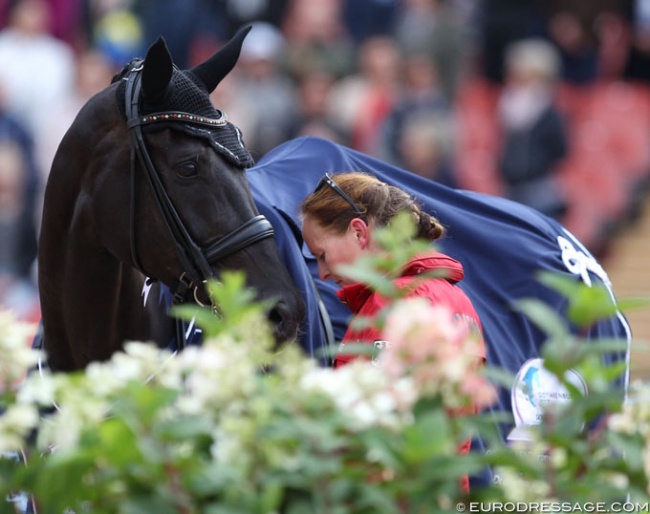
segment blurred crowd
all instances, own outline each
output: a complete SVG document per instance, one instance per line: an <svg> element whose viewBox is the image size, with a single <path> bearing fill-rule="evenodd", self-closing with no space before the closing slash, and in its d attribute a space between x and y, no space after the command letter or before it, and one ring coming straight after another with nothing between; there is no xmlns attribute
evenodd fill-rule
<svg viewBox="0 0 650 514"><path fill-rule="evenodd" d="M213 100L243 132L247 145L256 159L286 140L308 134L328 138L449 186L505 196L527 204L565 223L595 254L602 256L619 227L633 221L641 206L650 173L650 0L0 0L0 302L27 318L38 316L35 260L43 190L56 148L81 106L135 56L143 56L150 44L162 34L179 68L189 68L214 52L243 25L253 24L236 68L213 94Z"/></svg>

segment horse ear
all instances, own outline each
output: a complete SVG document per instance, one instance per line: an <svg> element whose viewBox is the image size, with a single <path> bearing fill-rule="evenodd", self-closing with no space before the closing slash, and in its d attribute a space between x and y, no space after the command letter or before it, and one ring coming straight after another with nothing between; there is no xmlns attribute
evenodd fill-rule
<svg viewBox="0 0 650 514"><path fill-rule="evenodd" d="M160 36L150 47L147 52L143 65L142 78L142 95L147 101L154 102L162 99L167 91L173 72L173 61L164 39Z"/></svg>
<svg viewBox="0 0 650 514"><path fill-rule="evenodd" d="M238 60L244 39L253 26L247 26L240 29L233 38L214 55L202 63L194 67L191 71L206 87L210 94L217 86L231 71Z"/></svg>

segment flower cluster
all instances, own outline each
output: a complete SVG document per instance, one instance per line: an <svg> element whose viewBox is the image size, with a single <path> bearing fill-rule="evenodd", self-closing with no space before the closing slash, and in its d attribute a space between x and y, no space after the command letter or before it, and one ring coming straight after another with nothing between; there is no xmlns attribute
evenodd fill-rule
<svg viewBox="0 0 650 514"><path fill-rule="evenodd" d="M434 305L422 298L407 298L396 302L387 317L383 336L391 343L380 355L379 364L392 379L408 376L412 380L415 388L420 396L432 396L439 395L445 402L447 407L453 409L471 405L479 409L493 404L496 399L496 393L493 387L481 374L481 365L485 357L480 342L469 326L461 320L455 319L450 309L443 305Z"/></svg>
<svg viewBox="0 0 650 514"><path fill-rule="evenodd" d="M13 388L23 380L28 369L35 365L38 361L38 353L28 347L29 336L33 334L33 327L29 324L18 320L11 311L0 311L0 389L4 390Z"/></svg>
<svg viewBox="0 0 650 514"><path fill-rule="evenodd" d="M468 500L524 502L617 500L628 491L634 500L650 495L650 388L641 386L620 411L596 430L584 430L605 411L618 412L617 399L605 388L590 387L590 395L577 395L570 409L543 410L533 441L522 451L504 446L499 424L505 419L475 412L495 402L496 390L487 378L504 380L503 373L486 374L483 351L468 320L454 318L449 310L417 298L395 298L381 317L383 337L390 342L372 362L361 359L338 369L322 368L291 342L276 351L263 306L250 303L251 293L226 277L221 285L212 284L223 313L219 319L206 311L195 311L206 336L202 346L171 353L144 342L129 342L108 361L93 363L80 373L58 374L40 370L23 378L39 357L27 347L24 327L0 311L0 376L4 411L0 419L0 450L5 456L25 453L32 456L18 467L13 459L0 459L0 497L8 497L18 490L34 496L44 512L87 512L114 514L138 512L183 512L400 514L404 512L455 512L455 506ZM589 354L568 363L548 353L549 371L563 377L567 366L579 366L591 384L606 383L614 374ZM502 481L465 494L459 479L488 467L499 474ZM478 435L490 450L458 456L458 445ZM554 327L554 345L576 340L561 327ZM536 309L537 320L555 322L543 309Z"/></svg>
<svg viewBox="0 0 650 514"><path fill-rule="evenodd" d="M300 385L305 392L320 392L328 396L340 411L350 416L354 429L361 430L374 426L398 429L411 420L411 411L418 396L412 378L405 375L394 377L389 376L383 369L369 365L366 361L358 361L334 370L314 367L303 375Z"/></svg>
<svg viewBox="0 0 650 514"><path fill-rule="evenodd" d="M1 403L3 411L0 421L0 452L13 452L20 449L24 440L38 423L38 412L35 406L26 402L16 402L16 394L20 395L21 388L29 369L35 366L38 362L38 353L28 347L29 336L33 334L33 327L29 324L18 320L11 311L0 311L0 391L4 396Z"/></svg>
<svg viewBox="0 0 650 514"><path fill-rule="evenodd" d="M379 367L361 360L339 369L322 368L289 343L280 353L273 352L269 328L260 319L244 318L239 330L224 332L207 339L201 347L190 347L176 355L143 342L129 342L108 361L92 363L83 373L55 374L44 371L29 374L0 422L0 450L16 452L31 445L27 434L37 429L36 450L41 453L54 449L49 468L41 458L28 463L36 475L56 472L56 464L76 462L85 477L82 484L70 485L68 504L73 510L91 499L108 505L126 501L132 487L159 495L161 470L164 475L180 468L201 474L216 472L213 488L229 497L221 506L244 501L225 494L236 484L248 484L247 499L259 496L269 486L267 481L287 480L282 490L300 489L318 503L317 496L336 494L327 487L319 491L317 484L365 476L374 487L389 487L385 481L410 468L409 460L419 454L419 423L414 406L424 398L462 394L464 379L476 376L470 360L454 349L470 343L467 332L454 325L447 312L408 301L394 312L396 321L391 336L397 344L381 355ZM25 373L25 366L35 363L34 354L5 337L0 344L12 349L18 361L0 364L12 381ZM446 428L426 436L422 443L442 438L435 446L445 459L453 455L454 441ZM184 495L194 496L193 484L183 483ZM390 441L391 446L402 440L403 450L381 448ZM180 478L167 476L174 491ZM276 501L289 501L285 491ZM456 484L453 473L445 482ZM140 476L134 485L129 474ZM203 500L198 496L191 501L199 505ZM43 477L37 483L47 490ZM415 434L404 439L404 430ZM371 501L362 494L358 501Z"/></svg>

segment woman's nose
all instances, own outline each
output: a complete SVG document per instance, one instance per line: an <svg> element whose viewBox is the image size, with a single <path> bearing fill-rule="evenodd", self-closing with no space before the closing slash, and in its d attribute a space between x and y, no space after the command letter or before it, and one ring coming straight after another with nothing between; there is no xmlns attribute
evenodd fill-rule
<svg viewBox="0 0 650 514"><path fill-rule="evenodd" d="M317 269L318 273L320 279L324 281L328 280L331 276L331 274L327 266L321 263L318 263Z"/></svg>

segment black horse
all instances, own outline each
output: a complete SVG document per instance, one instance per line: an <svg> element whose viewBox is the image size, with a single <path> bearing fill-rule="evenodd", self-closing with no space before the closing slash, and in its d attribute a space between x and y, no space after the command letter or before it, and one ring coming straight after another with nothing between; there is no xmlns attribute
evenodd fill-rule
<svg viewBox="0 0 650 514"><path fill-rule="evenodd" d="M113 78L112 84L87 102L62 140L55 157L46 187L38 260L39 285L45 349L51 369L65 371L84 368L90 361L107 359L127 340L151 340L163 347L175 339L182 346L182 335L158 295L158 280L172 291L174 302L194 301L210 303L203 283L226 269L243 270L260 299L274 299L269 313L278 343L294 338L304 312L304 303L279 256L270 223L260 214L250 194L245 169L253 164L239 131L210 101L209 95L235 65L248 29L243 29L217 53L191 70L176 69L163 38L152 44L143 60L135 59Z"/></svg>

